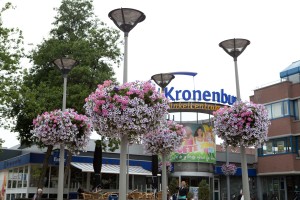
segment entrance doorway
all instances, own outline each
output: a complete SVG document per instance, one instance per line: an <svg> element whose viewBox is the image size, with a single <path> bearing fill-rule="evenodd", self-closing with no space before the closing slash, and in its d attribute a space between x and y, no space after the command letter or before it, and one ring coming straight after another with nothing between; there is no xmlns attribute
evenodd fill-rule
<svg viewBox="0 0 300 200"><path fill-rule="evenodd" d="M220 180L217 178L214 179L213 190L213 200L220 200Z"/></svg>

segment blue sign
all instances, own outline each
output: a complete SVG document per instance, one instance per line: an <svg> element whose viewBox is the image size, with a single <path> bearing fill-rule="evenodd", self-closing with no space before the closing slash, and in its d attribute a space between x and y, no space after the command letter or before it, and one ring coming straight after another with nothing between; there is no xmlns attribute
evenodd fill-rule
<svg viewBox="0 0 300 200"><path fill-rule="evenodd" d="M211 92L207 90L202 91L200 90L175 90L174 87L169 87L171 88L166 87L164 91L165 97L172 101L195 101L214 102L219 103L232 105L236 100L236 96L230 95L225 93L224 88L219 91L213 91Z"/></svg>

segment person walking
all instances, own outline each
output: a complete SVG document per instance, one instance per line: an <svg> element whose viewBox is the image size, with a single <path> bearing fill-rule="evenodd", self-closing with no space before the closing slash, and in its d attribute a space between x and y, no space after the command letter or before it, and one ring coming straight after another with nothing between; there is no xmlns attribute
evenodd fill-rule
<svg viewBox="0 0 300 200"><path fill-rule="evenodd" d="M188 189L186 186L186 182L184 181L183 181L182 180L181 185L179 188L178 195L178 200L185 200L187 199Z"/></svg>
<svg viewBox="0 0 300 200"><path fill-rule="evenodd" d="M41 200L42 198L43 193L41 192L44 191L40 188L38 188L36 194L34 195L33 200Z"/></svg>

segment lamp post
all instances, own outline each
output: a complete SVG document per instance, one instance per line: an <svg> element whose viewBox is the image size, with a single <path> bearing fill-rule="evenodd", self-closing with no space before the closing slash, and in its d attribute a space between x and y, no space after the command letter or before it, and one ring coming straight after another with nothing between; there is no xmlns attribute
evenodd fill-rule
<svg viewBox="0 0 300 200"><path fill-rule="evenodd" d="M236 87L237 99L239 101L241 100L240 93L239 79L237 63L237 57L242 54L242 53L250 43L250 41L245 39L239 39L233 38L235 39L231 39L223 41L219 44L219 46L224 49L223 50L231 56L232 56L234 60L235 72ZM244 198L246 200L250 200L250 195L248 178L247 161L244 145L240 147L241 155L242 175L243 192ZM230 180L228 175L227 178L227 199L230 199ZM228 147L227 146L226 153L226 161L227 165L229 163L228 156L229 155L228 151Z"/></svg>
<svg viewBox="0 0 300 200"><path fill-rule="evenodd" d="M63 57L61 58L56 59L52 62L61 70L63 77L64 81L63 90L63 95L62 110L63 112L66 108L66 98L67 78L69 72L70 72L72 68L78 64L78 61L75 60L71 58L65 57ZM61 200L63 199L64 189L64 159L65 161L64 154L64 148L65 148L64 144L60 144L60 153L59 158L60 156L59 163L59 169L58 186L57 200Z"/></svg>
<svg viewBox="0 0 300 200"><path fill-rule="evenodd" d="M152 76L151 79L154 80L155 83L161 87L161 92L164 93L164 91L165 87L176 77L172 74L166 73L162 74L161 72L161 74L157 74ZM167 200L167 180L166 163L166 157L167 155L163 153L162 156L162 200Z"/></svg>
<svg viewBox="0 0 300 200"><path fill-rule="evenodd" d="M124 32L124 38L125 42L124 49L124 60L123 79L123 83L126 83L128 78L127 62L128 52L128 35L131 30L140 22L144 21L146 17L142 12L134 9L128 8L119 8L121 9L116 9L109 12L108 16L115 24L120 30ZM119 187L119 199L126 199L127 186L126 175L126 156L128 145L128 138L126 134L123 135L121 139L120 150L120 164Z"/></svg>

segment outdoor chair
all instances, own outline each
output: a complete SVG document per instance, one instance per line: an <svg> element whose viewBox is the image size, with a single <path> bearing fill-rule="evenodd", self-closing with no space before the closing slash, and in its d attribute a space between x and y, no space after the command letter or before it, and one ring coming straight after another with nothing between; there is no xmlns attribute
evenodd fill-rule
<svg viewBox="0 0 300 200"><path fill-rule="evenodd" d="M82 193L83 199L86 200L92 200L93 198L91 194L86 193Z"/></svg>
<svg viewBox="0 0 300 200"><path fill-rule="evenodd" d="M130 195L130 197L134 200L138 200L143 199L143 193L139 192L132 192Z"/></svg>
<svg viewBox="0 0 300 200"><path fill-rule="evenodd" d="M161 192L157 192L157 200L162 200L162 192L160 191Z"/></svg>

